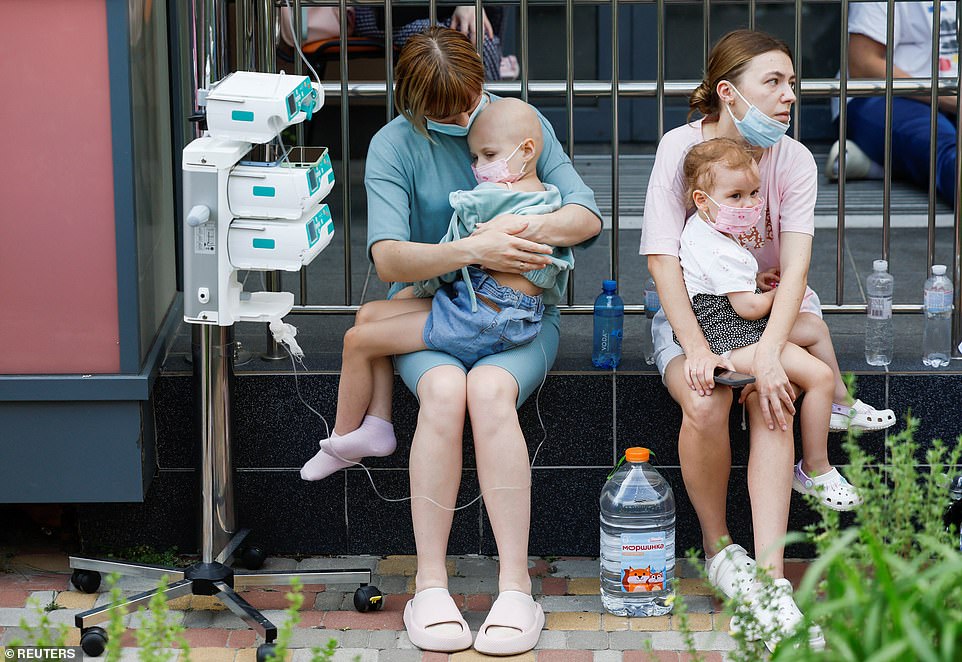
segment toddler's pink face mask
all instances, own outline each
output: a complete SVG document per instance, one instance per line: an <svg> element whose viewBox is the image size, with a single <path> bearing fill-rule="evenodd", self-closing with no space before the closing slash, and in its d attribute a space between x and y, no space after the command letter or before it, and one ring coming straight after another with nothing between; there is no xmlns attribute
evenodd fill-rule
<svg viewBox="0 0 962 662"><path fill-rule="evenodd" d="M757 225L765 205L765 200L759 197L757 203L750 207L735 207L718 203L706 193L702 191L704 195L716 205L717 210L713 219L708 219L718 231L733 235L738 235Z"/></svg>
<svg viewBox="0 0 962 662"><path fill-rule="evenodd" d="M508 157L495 160L480 166L472 165L472 170L479 184L488 182L495 183L512 183L517 181L523 177L525 173L526 162L522 165L521 170L517 173L511 173L508 164L524 143L520 143L516 148Z"/></svg>

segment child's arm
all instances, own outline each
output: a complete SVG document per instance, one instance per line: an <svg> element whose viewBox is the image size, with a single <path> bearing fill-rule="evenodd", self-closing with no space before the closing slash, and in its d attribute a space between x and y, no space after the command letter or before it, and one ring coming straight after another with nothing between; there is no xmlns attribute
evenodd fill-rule
<svg viewBox="0 0 962 662"><path fill-rule="evenodd" d="M775 288L760 294L746 291L742 292L733 292L726 294L735 311L741 318L748 320L757 320L770 314L775 294Z"/></svg>

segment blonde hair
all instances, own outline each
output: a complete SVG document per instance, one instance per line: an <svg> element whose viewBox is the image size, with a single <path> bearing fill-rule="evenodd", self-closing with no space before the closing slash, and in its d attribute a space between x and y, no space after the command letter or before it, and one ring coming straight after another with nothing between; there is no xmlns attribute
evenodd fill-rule
<svg viewBox="0 0 962 662"><path fill-rule="evenodd" d="M483 63L475 48L463 34L455 30L438 26L432 26L408 39L401 51L395 69L395 108L418 132L428 138L425 117L443 118L473 109L483 88L484 78Z"/></svg>
<svg viewBox="0 0 962 662"><path fill-rule="evenodd" d="M716 138L699 143L692 147L686 155L683 164L683 173L685 181L688 204L690 204L695 190L707 191L714 187L716 167L723 166L735 171L750 170L756 165L750 147L729 138Z"/></svg>
<svg viewBox="0 0 962 662"><path fill-rule="evenodd" d="M721 109L721 103L716 91L718 83L724 79L736 83L751 60L758 55L774 51L783 52L793 62L792 51L785 42L764 32L741 29L726 33L711 50L704 79L691 95L689 99L690 110L688 114L689 121L695 110L712 119L716 119Z"/></svg>

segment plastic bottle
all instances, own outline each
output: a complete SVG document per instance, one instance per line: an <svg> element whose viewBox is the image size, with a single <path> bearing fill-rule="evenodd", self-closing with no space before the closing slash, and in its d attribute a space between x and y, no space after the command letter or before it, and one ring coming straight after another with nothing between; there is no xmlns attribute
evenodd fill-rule
<svg viewBox="0 0 962 662"><path fill-rule="evenodd" d="M951 354L951 317L953 306L953 284L945 275L946 269L945 265L932 265L932 276L924 283L924 311L925 315L923 337L923 363L927 366L935 368L948 367Z"/></svg>
<svg viewBox="0 0 962 662"><path fill-rule="evenodd" d="M943 520L947 530L954 529L959 538L959 548L962 552L962 475L958 475L950 482L949 489L951 502L944 514Z"/></svg>
<svg viewBox="0 0 962 662"><path fill-rule="evenodd" d="M621 359L624 313L624 305L622 299L617 293L617 284L615 280L603 280L603 292L596 299L594 305L594 328L592 362L595 367L609 369L616 368Z"/></svg>
<svg viewBox="0 0 962 662"><path fill-rule="evenodd" d="M868 276L866 281L868 302L865 338L865 357L868 364L877 366L888 365L892 361L894 341L894 335L892 315L892 306L894 279L887 271L888 264L887 260L876 260L873 264L874 272Z"/></svg>
<svg viewBox="0 0 962 662"><path fill-rule="evenodd" d="M602 491L600 499L600 576L602 604L611 614L626 616L658 616L670 612L675 560L675 503L670 485L649 463L649 449L634 446L625 452L626 461L612 473Z"/></svg>
<svg viewBox="0 0 962 662"><path fill-rule="evenodd" d="M645 313L646 317L649 321L646 326L646 332L643 338L642 344L644 357L647 364L651 365L655 362L653 341L651 333L651 320L660 309L660 299L653 278L649 277L646 281L644 287L644 299Z"/></svg>

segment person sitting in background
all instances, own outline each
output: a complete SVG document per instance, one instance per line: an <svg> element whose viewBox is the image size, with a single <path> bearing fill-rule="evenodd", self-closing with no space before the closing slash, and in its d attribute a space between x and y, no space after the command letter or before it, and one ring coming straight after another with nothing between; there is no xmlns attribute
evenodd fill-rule
<svg viewBox="0 0 962 662"><path fill-rule="evenodd" d="M475 45L479 31L483 33L482 58L486 80L500 80L502 76L502 45L499 35L503 10L499 7L494 7L489 10L482 8L482 18L479 30L475 4L455 7L437 6L437 25L460 31ZM430 19L425 17L425 7L415 7L393 6L392 11L393 43L396 48L402 48L410 37L423 31L431 25ZM370 6L358 6L355 11L355 35L373 38L383 38L385 33L385 18L383 8Z"/></svg>
<svg viewBox="0 0 962 662"><path fill-rule="evenodd" d="M893 53L893 77L898 78L930 78L932 68L932 40L937 37L939 44L938 76L954 81L958 75L958 51L956 2L941 2L939 35L934 37L932 27L934 11L932 2L900 2L895 5ZM930 137L930 95L898 96L892 99L892 175L925 186L929 183ZM885 139L885 98L881 96L852 98L848 100L848 136L851 143L846 153L848 176L882 176ZM852 3L849 9L849 74L852 79L884 79L886 74L887 2ZM938 196L954 207L955 192L957 95L942 95L938 102L935 179ZM836 143L826 167L828 177L837 172L836 160L838 147Z"/></svg>

